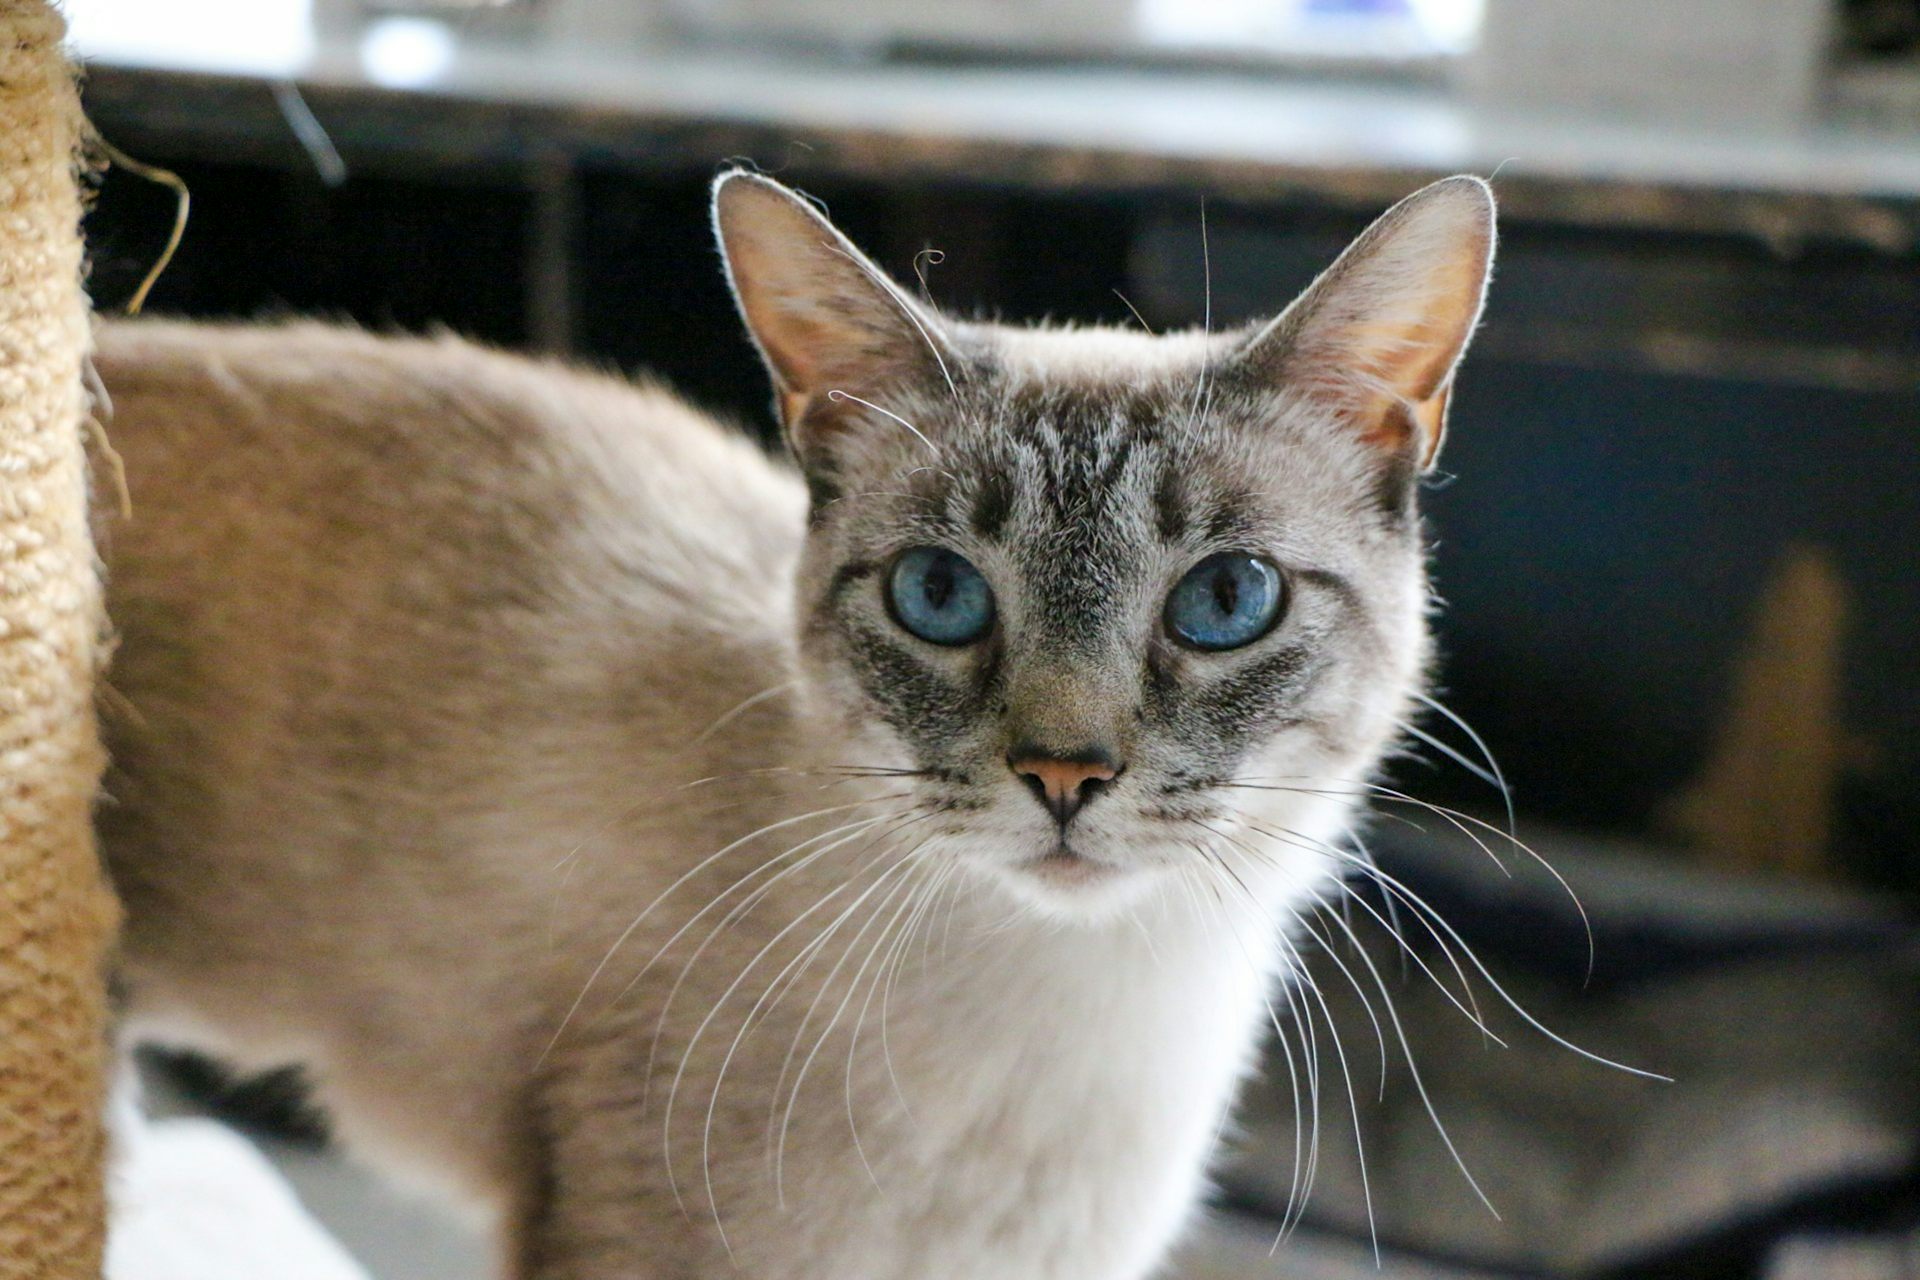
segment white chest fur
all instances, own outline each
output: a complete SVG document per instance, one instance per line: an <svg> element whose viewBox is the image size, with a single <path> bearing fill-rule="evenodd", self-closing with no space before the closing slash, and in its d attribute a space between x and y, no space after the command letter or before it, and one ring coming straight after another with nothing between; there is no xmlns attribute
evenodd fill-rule
<svg viewBox="0 0 1920 1280"><path fill-rule="evenodd" d="M1232 911L1203 897L1179 896L1104 926L1067 928L1032 919L967 937L973 924L962 920L950 948L929 960L922 979L905 978L883 1048L871 1024L843 1083L837 1056L825 1085L810 1084L812 1107L846 1087L832 1109L840 1138L857 1122L863 1143L852 1159L823 1159L837 1136L827 1128L789 1155L785 1228L741 1244L781 1275L1074 1280L1127 1280L1148 1273L1185 1222L1200 1191L1204 1167L1265 1018L1282 951L1276 928L1247 908Z"/></svg>

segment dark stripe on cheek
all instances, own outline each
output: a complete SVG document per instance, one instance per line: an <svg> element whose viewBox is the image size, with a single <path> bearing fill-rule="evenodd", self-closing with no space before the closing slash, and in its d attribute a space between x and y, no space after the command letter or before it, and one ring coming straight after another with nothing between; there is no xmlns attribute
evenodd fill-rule
<svg viewBox="0 0 1920 1280"><path fill-rule="evenodd" d="M979 707L984 707L1000 699L1002 692L1001 674L1004 655L1004 646L996 640L991 642L974 681L974 704Z"/></svg>
<svg viewBox="0 0 1920 1280"><path fill-rule="evenodd" d="M1191 699L1192 708L1204 721L1207 731L1219 739L1218 746L1236 753L1246 749L1245 737L1288 718L1289 711L1311 674L1310 656L1305 646L1290 644L1251 662L1226 677L1197 689Z"/></svg>
<svg viewBox="0 0 1920 1280"><path fill-rule="evenodd" d="M1175 712L1178 687L1174 667L1174 659L1163 644L1155 643L1148 648L1145 671L1145 703L1157 718L1165 719Z"/></svg>
<svg viewBox="0 0 1920 1280"><path fill-rule="evenodd" d="M944 750L965 737L977 711L966 690L956 688L892 640L856 627L846 631L848 650L861 683L870 698L879 706L882 718L913 748L922 765L939 760Z"/></svg>

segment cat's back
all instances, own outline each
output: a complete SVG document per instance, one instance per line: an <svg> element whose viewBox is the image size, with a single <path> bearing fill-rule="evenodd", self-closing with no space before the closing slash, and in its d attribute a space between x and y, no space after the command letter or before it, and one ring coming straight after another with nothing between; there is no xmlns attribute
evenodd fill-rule
<svg viewBox="0 0 1920 1280"><path fill-rule="evenodd" d="M146 321L103 326L94 363L111 402L106 431L123 464L131 513L122 518L105 486L97 499L110 612L118 637L106 728L130 806L218 789L225 805L256 804L255 822L334 802L323 797L375 790L389 809L414 793L443 809L496 773L525 785L533 760L635 752L625 767L645 773L648 736L674 742L774 677L790 641L790 577L804 526L805 490L752 443L657 389L482 349L454 338L389 338L326 325L218 326Z"/></svg>
<svg viewBox="0 0 1920 1280"><path fill-rule="evenodd" d="M104 325L94 361L109 398L108 435L124 462L133 518L108 528L109 555L197 557L217 552L223 579L255 548L291 535L311 537L294 569L316 574L338 566L362 577L406 564L369 562L361 552L464 556L470 574L516 571L515 552L578 557L552 564L559 577L627 559L652 561L634 590L651 584L674 597L690 584L673 580L675 569L724 567L725 577L700 581L701 594L781 583L797 550L804 504L798 484L751 443L659 389L480 348L454 337L389 337L323 324L221 325L144 321Z"/></svg>

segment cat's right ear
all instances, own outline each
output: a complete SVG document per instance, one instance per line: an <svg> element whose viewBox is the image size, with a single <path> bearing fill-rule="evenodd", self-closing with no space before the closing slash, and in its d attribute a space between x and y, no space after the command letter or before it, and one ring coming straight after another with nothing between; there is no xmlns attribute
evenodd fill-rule
<svg viewBox="0 0 1920 1280"><path fill-rule="evenodd" d="M1476 328L1486 296L1496 241L1495 208L1491 187L1479 178L1460 176L1439 181L1402 200L1367 229L1279 318L1255 335L1241 358L1268 378L1323 396L1364 438L1389 453L1410 459L1422 471L1431 469L1445 433L1448 402L1455 371Z"/></svg>
<svg viewBox="0 0 1920 1280"><path fill-rule="evenodd" d="M802 466L813 463L837 433L886 406L903 387L940 386L949 378L953 357L938 314L913 300L800 195L759 174L737 170L722 174L713 186L713 219L729 282L747 328L770 371L776 394L776 408Z"/></svg>

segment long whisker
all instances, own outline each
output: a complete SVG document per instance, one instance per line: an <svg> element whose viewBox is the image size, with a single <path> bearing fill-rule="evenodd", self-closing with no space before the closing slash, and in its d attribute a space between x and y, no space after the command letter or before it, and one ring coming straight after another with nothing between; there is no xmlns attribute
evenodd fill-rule
<svg viewBox="0 0 1920 1280"><path fill-rule="evenodd" d="M884 1198L887 1194L868 1157L858 1131L854 1091L855 1061L862 1029L875 995L883 983L900 936L906 936L900 923L904 915L909 921L917 910L922 892L929 886L931 876L916 884L910 877L902 883L908 886L904 899L882 929L849 985L848 999L858 992L863 974L878 954L882 958L856 1016L849 1040L843 1080L843 1091L849 1126L856 1153L875 1188ZM883 1057L896 1098L906 1107L906 1100L885 1045L885 1033L883 1025ZM911 1111L907 1112L911 1124Z"/></svg>
<svg viewBox="0 0 1920 1280"><path fill-rule="evenodd" d="M643 1098L650 1092L653 1070L666 1021L680 990L710 943L775 889L784 879L801 873L827 855L890 821L897 825L879 833L865 848L884 840L903 825L897 811L837 827L801 842L728 885L669 938L620 994L630 991L702 917L755 877L817 841L829 840L784 868L756 888L726 913L685 961L661 1004L647 1058Z"/></svg>
<svg viewBox="0 0 1920 1280"><path fill-rule="evenodd" d="M943 456L939 447L909 420L894 412L856 395L837 388L829 390L826 394L827 399L834 402L849 401L856 403L895 422L919 440L938 459Z"/></svg>
<svg viewBox="0 0 1920 1280"><path fill-rule="evenodd" d="M858 256L832 245L826 245L830 250L847 259L885 293L919 334L932 354L955 401L959 401L957 387L939 346L913 307L889 279L873 269Z"/></svg>
<svg viewBox="0 0 1920 1280"><path fill-rule="evenodd" d="M1287 1207L1275 1245L1298 1223L1316 1181L1320 1152L1321 1090L1318 1035L1312 1004L1305 1002L1299 991L1312 985L1312 976L1294 943L1282 930L1274 929L1273 936L1285 953L1285 961L1294 979L1280 985L1294 1022L1302 1028L1305 1037L1300 1047L1301 1064L1308 1095L1304 1115L1299 1089L1301 1073L1296 1072L1291 1045L1269 1000L1265 1005L1269 1020L1287 1055L1295 1126L1295 1153ZM1189 846L1200 856L1199 871L1206 872L1217 862L1217 854L1197 841ZM1202 907L1193 883L1181 877L1194 918L1199 919ZM1216 915L1223 909L1217 888L1202 877L1199 884L1212 894Z"/></svg>
<svg viewBox="0 0 1920 1280"><path fill-rule="evenodd" d="M721 782L747 780L789 776L803 778L827 777L840 778L876 777L883 778L919 778L927 776L927 770L891 766L852 764L832 764L809 768L789 766L771 766L724 772L690 780L677 785L673 790L678 791L694 790Z"/></svg>
<svg viewBox="0 0 1920 1280"><path fill-rule="evenodd" d="M703 744L722 728L755 706L769 699L794 690L800 683L796 680L788 680L748 697L718 717L694 738L690 746L697 747Z"/></svg>
<svg viewBox="0 0 1920 1280"><path fill-rule="evenodd" d="M1324 993L1289 938L1286 944L1294 956L1301 983L1318 1007L1329 1032L1349 1103L1370 1237L1377 1257L1378 1243L1354 1080L1337 1025L1326 1002ZM1386 1072L1385 1042L1370 1001L1327 940L1296 912L1289 910L1289 914L1302 929L1319 944L1353 987L1375 1028L1376 1038L1381 1048L1381 1079L1383 1092ZM1223 857L1216 857L1215 863L1221 870L1228 870L1235 886L1257 909L1257 901L1243 878L1228 868ZM1316 1103L1316 1131L1314 1147L1313 1171L1317 1175L1318 1153L1318 1107ZM1252 852L1229 837L1230 850L1250 857ZM1296 1216L1291 1226L1283 1220L1282 1229L1290 1231L1301 1220ZM1312 1183L1310 1179L1304 1195L1310 1195ZM1304 1213L1304 1197L1300 1209Z"/></svg>
<svg viewBox="0 0 1920 1280"><path fill-rule="evenodd" d="M1410 900L1421 908L1454 942L1481 977L1509 1008L1529 1026L1556 1044L1588 1060L1638 1077L1671 1084L1672 1077L1618 1062L1587 1050L1566 1039L1542 1023L1517 1002L1494 977L1455 929L1440 915L1408 891Z"/></svg>
<svg viewBox="0 0 1920 1280"><path fill-rule="evenodd" d="M1401 949L1397 956L1403 979L1407 974L1407 963L1406 946L1400 914L1398 898L1388 892L1383 898L1383 903L1389 922L1386 930L1400 943ZM1374 855L1361 836L1358 823L1355 823L1347 837L1353 848L1355 855L1370 869L1376 862Z"/></svg>
<svg viewBox="0 0 1920 1280"><path fill-rule="evenodd" d="M1304 1029L1298 1047L1284 1032L1269 1002L1267 1010L1279 1042L1288 1074L1294 1133L1294 1152L1287 1203L1275 1244L1303 1217L1313 1169L1318 1165L1318 1101L1320 1094L1317 1044L1309 1007L1304 1005L1297 989L1309 979L1297 948L1290 939L1283 939L1287 977L1280 987L1294 1022ZM1314 1107L1314 1146L1311 1151L1312 1166L1303 1162L1308 1154L1306 1125L1302 1110L1303 1102L1300 1091L1304 1073ZM1297 1065L1295 1059L1296 1050L1304 1061Z"/></svg>
<svg viewBox="0 0 1920 1280"><path fill-rule="evenodd" d="M860 823L862 829L806 855L783 870L735 907L709 934L707 939L682 968L664 1004L669 1006L708 942L776 888L781 880L801 873L828 854L863 835L872 837L852 857L857 861L877 846L884 845L905 830L930 816L904 817L897 813L881 816L878 822L891 824L875 834L871 829L874 823ZM758 1018L772 1013L792 984L782 985L791 973L797 979L796 966L803 972L809 957L837 929L837 921L793 956L768 985L743 1020L740 1035L742 1039ZM816 901L815 908L823 906L855 883L894 853L889 847L862 863L840 883ZM649 1055L649 1071L664 1027L665 1013L664 1007ZM727 896L725 891L709 907Z"/></svg>
<svg viewBox="0 0 1920 1280"><path fill-rule="evenodd" d="M1410 958L1433 983L1446 999L1486 1036L1502 1047L1507 1047L1504 1040L1487 1027L1473 994L1471 984L1444 936L1437 931L1416 908L1414 916L1435 940L1451 965L1462 987L1466 1003L1449 988L1396 928L1363 898L1347 893L1341 901L1355 901L1396 940L1403 958ZM1312 839L1286 829L1277 830L1250 823L1251 829L1264 836L1346 862L1386 889L1389 903L1407 892L1396 882L1392 882L1374 865L1328 843ZM1350 921L1347 927L1348 935L1353 937Z"/></svg>
<svg viewBox="0 0 1920 1280"><path fill-rule="evenodd" d="M718 1218L718 1203L712 1178L712 1130L720 1102L720 1091L726 1082L726 1075L733 1062L733 1057L755 1024L755 1017L780 981L777 974L775 982L770 983L739 1024L739 1028L720 1063L720 1071L714 1075L714 1085L707 1099L707 1114L701 1126L701 1170L707 1184L707 1202ZM742 980L754 966L749 965L746 971L740 971ZM668 1102L668 1118L672 1112L672 1102ZM727 1001L723 995L715 1008ZM695 1031L695 1041L700 1036Z"/></svg>
<svg viewBox="0 0 1920 1280"><path fill-rule="evenodd" d="M1312 928L1311 923L1296 913L1292 913L1298 923L1328 954L1330 962L1339 967L1353 986L1373 1027L1380 1050L1380 1068L1381 1090L1384 1094L1388 1061L1384 1033L1371 1002L1340 958L1331 940ZM1216 831L1234 852L1256 861L1274 862L1271 858L1255 852L1239 841ZM1349 938L1355 938L1350 922L1343 918L1342 923ZM1251 892L1241 880L1242 890L1251 898ZM1342 894L1343 903L1353 895Z"/></svg>
<svg viewBox="0 0 1920 1280"><path fill-rule="evenodd" d="M557 871L576 859L581 852L621 824L631 819L647 806L680 792L723 781L777 777L811 778L829 772L825 770L809 770L786 767L774 767L729 772L674 785L645 795L624 805L611 816L596 826L554 863L552 869ZM704 815L714 815L730 809L764 801L767 797L763 792L752 796L724 802L698 812ZM808 790L823 790L831 786L845 784L845 775L834 772L835 781ZM914 771L902 771L898 776L918 776ZM684 810L676 810L676 816L686 816Z"/></svg>
<svg viewBox="0 0 1920 1280"><path fill-rule="evenodd" d="M807 1074L857 989L860 974L856 973L849 985L847 994L836 1008L795 1075L792 1086L788 1091L786 1107L783 1112L776 1153L775 1166L776 1203L784 1208L784 1154L786 1137ZM890 890L867 921L849 942L841 958L823 981L821 991L830 989L834 978L872 923L886 907L897 889L911 882L904 879L900 885ZM901 867L912 867L914 849L910 851L885 872L882 881L876 882L875 888ZM862 1149L859 1154L871 1177L872 1171ZM803 1019L801 1030L796 1033L796 1046L806 1024ZM856 1128L853 1135L856 1147L860 1145ZM778 1083L774 1097L778 1096ZM861 972L866 968L863 961Z"/></svg>
<svg viewBox="0 0 1920 1280"><path fill-rule="evenodd" d="M552 870L562 872L554 887L547 928L549 950L557 940L561 902L581 864L581 855L615 828L634 820L641 809L671 793L662 791L626 805L572 846L566 854L554 864ZM808 786L797 792L769 792L764 788L757 789L755 795L723 801L692 809L676 805L674 816L680 819L691 817L714 819L727 812L773 800L790 799L850 785L860 779L848 776L835 776L831 781ZM752 773L809 778L824 771L783 769L744 771L739 775L721 775L731 777ZM671 790L678 791L687 789L684 784Z"/></svg>
<svg viewBox="0 0 1920 1280"><path fill-rule="evenodd" d="M1505 864L1477 832L1483 831L1503 841L1538 864L1559 886L1574 907L1582 923L1587 945L1587 977L1590 982L1597 959L1597 946L1591 920L1577 893L1563 875L1542 855L1525 842L1481 818L1413 796L1382 784L1367 781L1335 780L1338 785L1360 788L1352 791L1297 785L1263 785L1256 781L1235 779L1220 785L1234 788L1277 791L1301 795L1366 799L1370 797L1425 810L1448 822L1492 860L1505 874L1512 875ZM1282 776L1268 780L1275 784L1290 781Z"/></svg>
<svg viewBox="0 0 1920 1280"><path fill-rule="evenodd" d="M1439 1114L1417 1064L1411 1045L1391 998L1384 1000L1389 1021L1399 1044L1412 1081L1431 1122L1453 1161L1476 1196L1497 1221L1501 1216L1466 1164ZM1362 947L1357 953L1384 997L1388 994L1384 981L1368 952ZM1325 907L1325 898L1314 890L1312 896Z"/></svg>
<svg viewBox="0 0 1920 1280"><path fill-rule="evenodd" d="M874 803L876 799L867 799L846 804L826 807L768 824L731 842L702 860L683 874L651 901L619 934L594 969L535 1062L537 1071L558 1043L589 993L619 950L654 910L698 874L732 852L759 836L814 818ZM896 799L904 797L905 792L877 799Z"/></svg>
<svg viewBox="0 0 1920 1280"><path fill-rule="evenodd" d="M774 1136L774 1119L779 1110L781 1097L801 1041L837 977L851 956L853 948L864 935L874 918L870 917L850 940L837 960L815 987L813 996L797 1025L774 1086L768 1095L767 1146L769 1162L773 1160ZM776 979L775 986L784 983L776 1002L795 987L860 903L856 901L843 911L799 954Z"/></svg>
<svg viewBox="0 0 1920 1280"><path fill-rule="evenodd" d="M1501 1001L1529 1026L1553 1042L1583 1058L1637 1077L1668 1083L1672 1082L1670 1077L1615 1061L1587 1050L1566 1039L1542 1023L1523 1007L1499 982L1455 928L1441 915L1399 881L1376 867L1373 872L1383 881L1403 891L1409 904L1419 910L1449 937L1469 963Z"/></svg>
<svg viewBox="0 0 1920 1280"><path fill-rule="evenodd" d="M1316 1006L1327 1029L1350 1108L1363 1191L1363 1201L1376 1254L1378 1247L1369 1177L1366 1169L1364 1144L1358 1111L1358 1097L1350 1064L1335 1020L1321 988L1301 961L1298 965L1300 985ZM1302 1191L1302 1212L1317 1176L1320 1106L1316 1096L1314 1107L1314 1134L1310 1149L1309 1177ZM1243 878L1229 868L1221 856L1216 855L1206 864L1229 876L1229 886L1242 893L1257 912L1261 908ZM1291 1225L1283 1221L1283 1230L1291 1230ZM1298 922L1298 914L1290 912Z"/></svg>
<svg viewBox="0 0 1920 1280"><path fill-rule="evenodd" d="M1386 1009L1388 1023L1392 1028L1417 1093L1438 1135L1471 1189L1496 1219L1500 1216L1465 1163L1440 1117L1418 1068L1411 1046L1384 980L1371 956L1355 937L1355 953L1370 975ZM1320 892L1309 889L1310 894L1326 915L1351 933L1351 928ZM1352 1081L1342 1054L1341 1065L1345 1074L1354 1117L1356 1144L1361 1141L1357 1102L1352 1092ZM1326 952L1360 991L1357 981L1338 958L1337 952L1321 940ZM1322 1009L1334 1033L1336 1052L1340 1053L1338 1037L1331 1014L1322 1000ZM1292 913L1303 929L1310 929L1304 919ZM1361 1162L1363 1188L1367 1185L1363 1156ZM1367 1202L1370 1227L1373 1222L1370 1195ZM1318 985L1309 983L1310 989L1318 996ZM1378 1251L1377 1231L1374 1235L1374 1249Z"/></svg>
<svg viewBox="0 0 1920 1280"><path fill-rule="evenodd" d="M843 882L808 909L797 914L762 946L715 1001L689 1038L670 1086L663 1116L663 1152L669 1185L677 1204L684 1210L684 1204L673 1169L671 1147L672 1123L678 1092L699 1040L733 994L762 960L815 912L850 885L851 881ZM900 863L890 868L855 903L856 908ZM724 1226L720 1223L717 1203L712 1205L717 1229L726 1246ZM730 1244L726 1249L731 1257Z"/></svg>
<svg viewBox="0 0 1920 1280"><path fill-rule="evenodd" d="M1509 833L1513 832L1517 825L1515 818L1512 791L1505 778L1497 759L1480 734L1463 718L1437 699L1416 690L1413 696L1422 704L1451 722L1471 741L1484 759L1491 777L1486 779L1499 790L1505 803Z"/></svg>
<svg viewBox="0 0 1920 1280"><path fill-rule="evenodd" d="M1211 337L1212 302L1210 246L1205 203L1203 198L1200 205L1200 230L1203 266L1203 335ZM1199 419L1203 395L1211 403L1212 346L1209 341L1203 358L1202 369L1196 382L1194 398L1189 407L1188 422L1190 427Z"/></svg>
<svg viewBox="0 0 1920 1280"><path fill-rule="evenodd" d="M889 1018L892 999L910 953L913 938L931 918L931 912L941 893L956 872L957 864L949 862L936 872L930 884L922 894L920 904L909 918L902 932L901 941L889 959L890 971L882 991L879 1021L883 1061L896 1099L910 1126L917 1130L919 1126L899 1080L892 1056L889 1028ZM923 947L923 972L925 952Z"/></svg>
<svg viewBox="0 0 1920 1280"><path fill-rule="evenodd" d="M1157 336L1156 332L1133 303L1119 288L1115 287L1111 290L1127 308L1134 318L1148 334Z"/></svg>
<svg viewBox="0 0 1920 1280"><path fill-rule="evenodd" d="M707 1192L710 1204L716 1200L713 1183L711 1156L711 1140L713 1121L717 1111L721 1089L733 1055L752 1024L753 1013L751 1010L742 1023L741 1029L730 1046L718 1072L711 1092L703 1126L702 1143L702 1160Z"/></svg>

